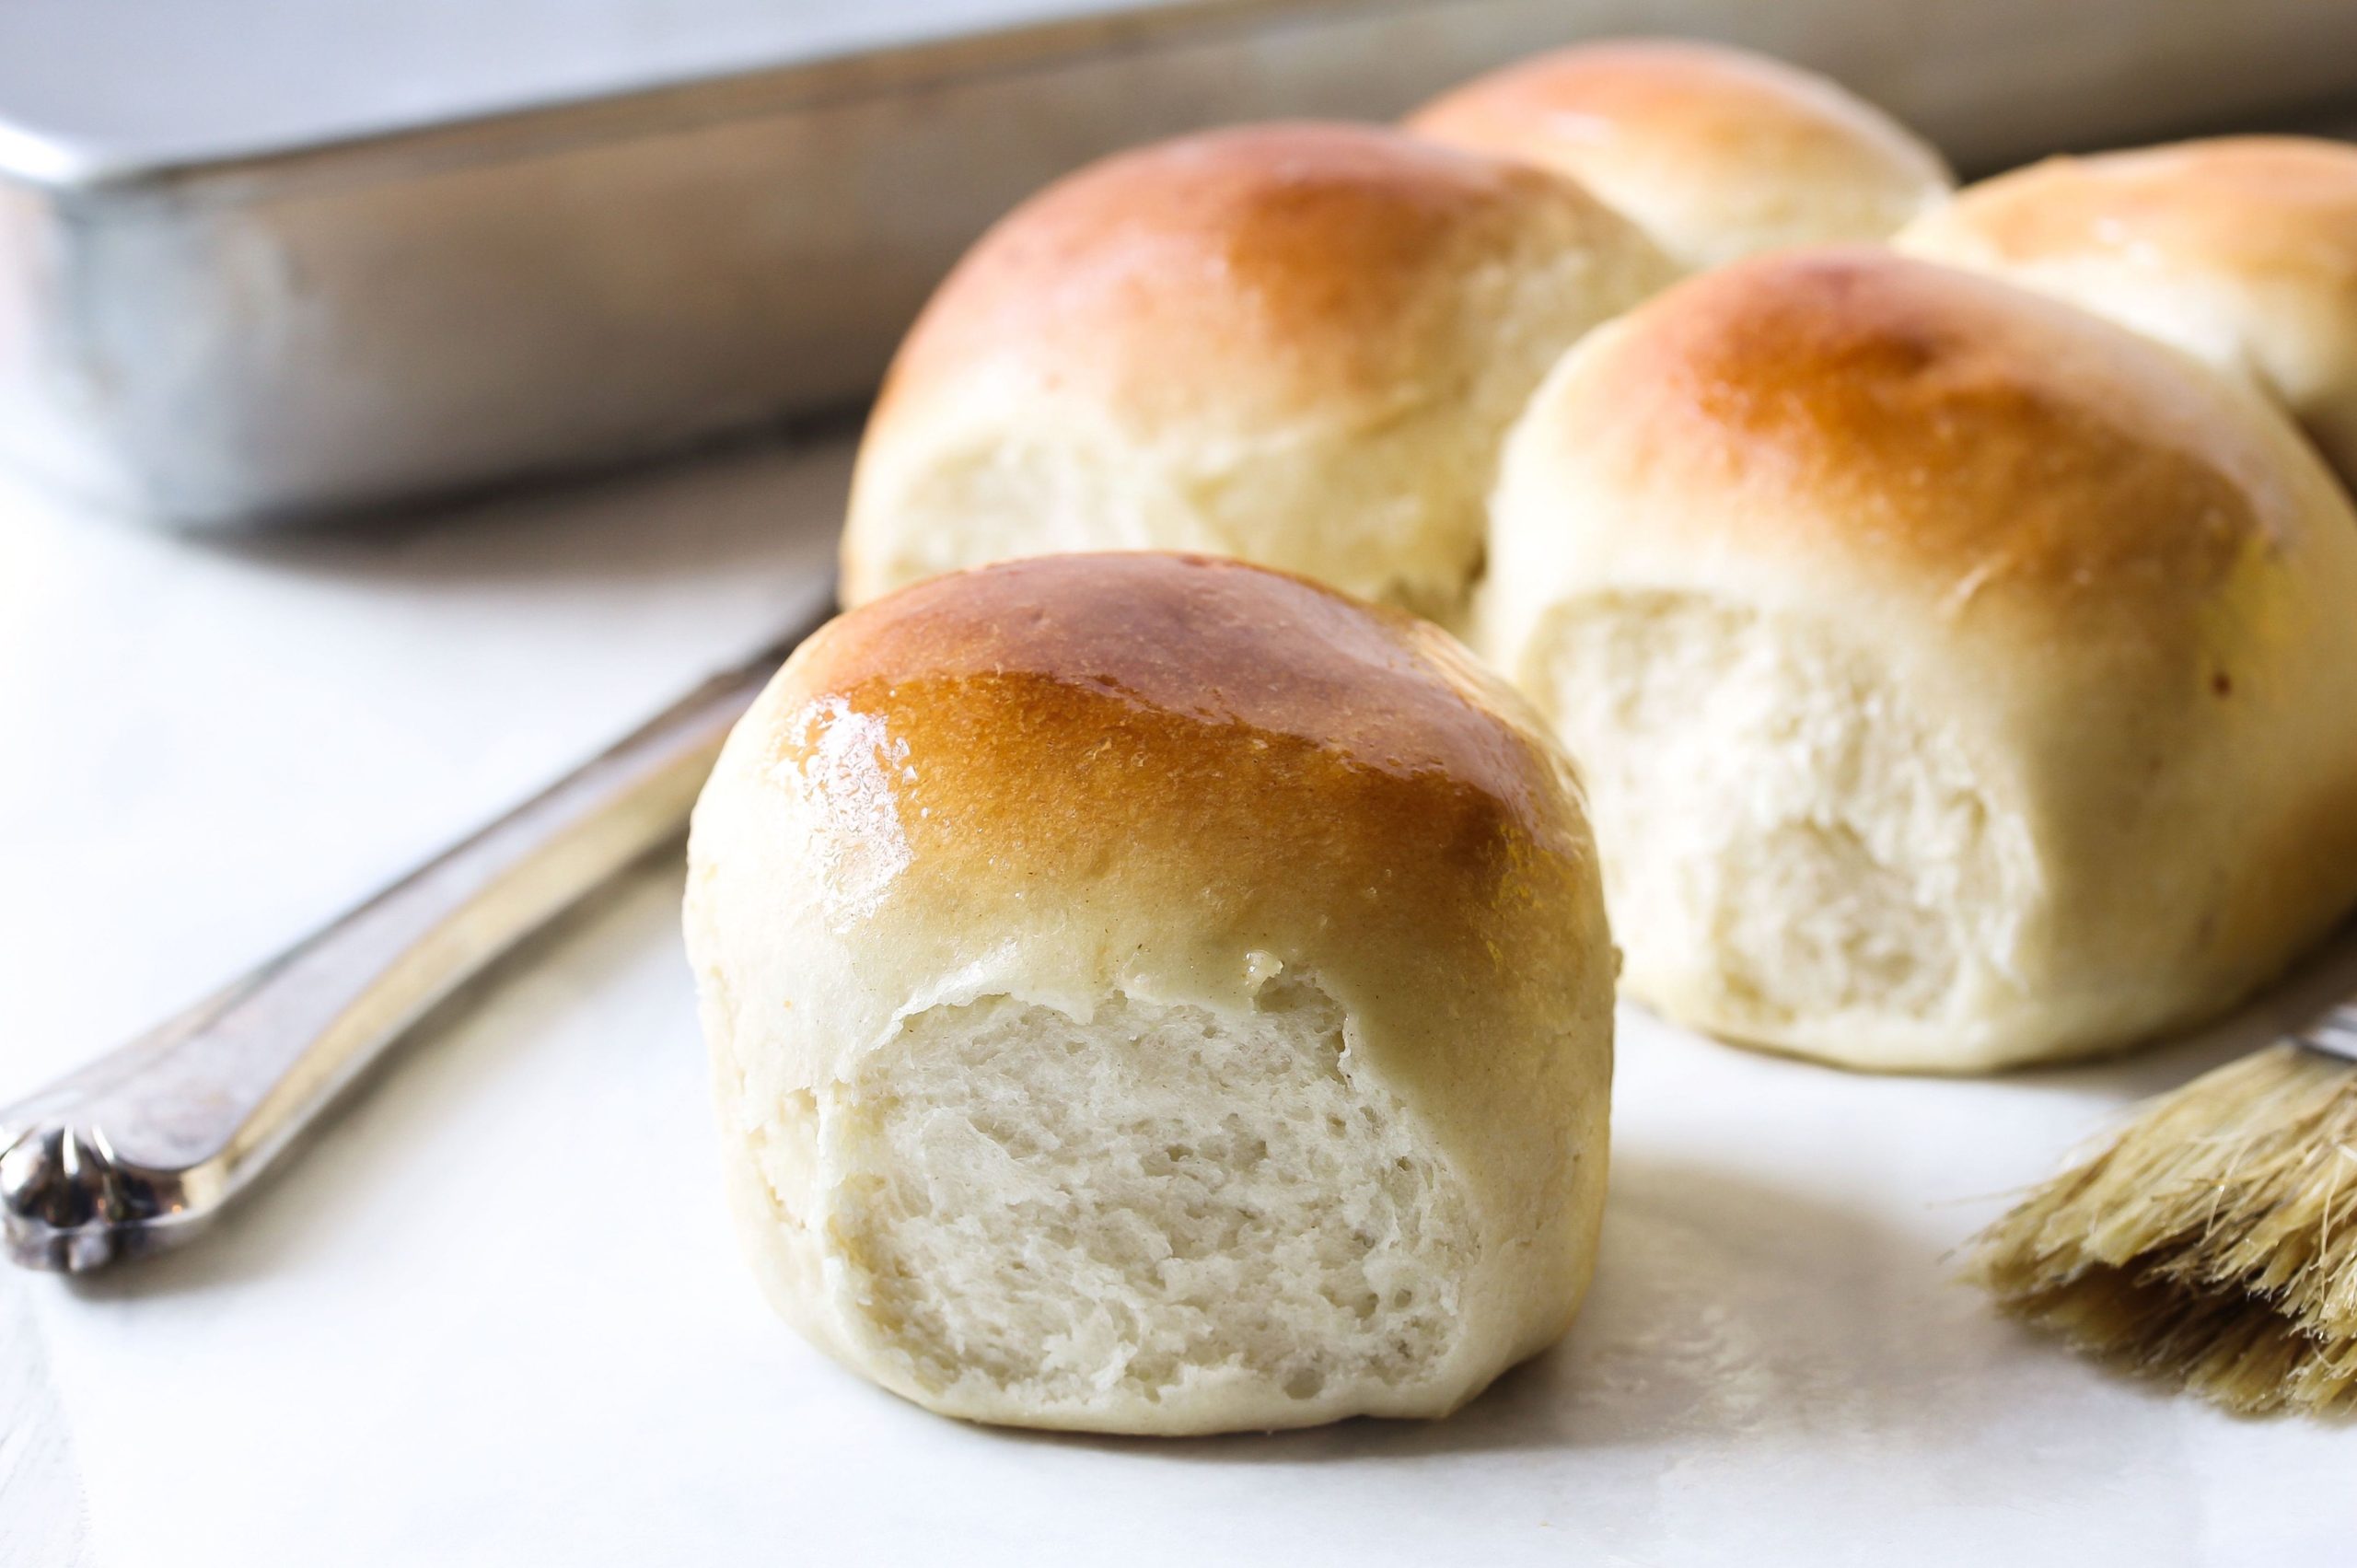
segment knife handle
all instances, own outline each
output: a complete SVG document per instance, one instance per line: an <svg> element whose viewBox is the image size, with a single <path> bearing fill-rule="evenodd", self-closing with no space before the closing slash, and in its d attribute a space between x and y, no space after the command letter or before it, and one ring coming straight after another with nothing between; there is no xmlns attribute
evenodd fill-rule
<svg viewBox="0 0 2357 1568"><path fill-rule="evenodd" d="M81 1273L186 1240L248 1186L425 1011L518 942L679 830L727 733L793 647L825 617L819 606L781 643L701 686L611 749L308 938L140 1038L0 1113L0 1224L10 1260L32 1268Z"/></svg>

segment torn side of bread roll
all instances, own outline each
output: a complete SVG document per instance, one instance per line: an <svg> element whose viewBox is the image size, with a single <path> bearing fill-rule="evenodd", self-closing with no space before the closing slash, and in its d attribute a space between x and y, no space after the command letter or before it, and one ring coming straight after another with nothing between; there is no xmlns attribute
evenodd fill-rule
<svg viewBox="0 0 2357 1568"><path fill-rule="evenodd" d="M2246 387L2110 322L2003 284L1881 250L1840 249L1762 257L1684 284L1581 344L1550 377L1510 439L1496 502L1482 640L1555 725L1587 777L1629 992L1672 1016L1738 1040L1867 1068L1969 1071L2119 1047L2220 1011L2281 970L2357 897L2357 516L2289 422Z"/></svg>
<svg viewBox="0 0 2357 1568"><path fill-rule="evenodd" d="M1092 165L1017 209L975 246L927 307L892 366L860 450L842 555L845 600L854 604L922 577L981 562L1065 551L1169 547L1232 556L1296 571L1361 596L1454 618L1480 563L1483 506L1501 436L1552 360L1585 331L1667 284L1674 269L1634 227L1568 180L1368 127L1283 124L1239 128L1163 143Z"/></svg>
<svg viewBox="0 0 2357 1568"><path fill-rule="evenodd" d="M1646 229L1682 267L1698 272L1767 250L1805 244L1881 240L1946 200L1954 182L1939 153L1888 115L1823 76L1748 51L1689 40L1635 39L1577 45L1501 69L1444 95L1408 119L1409 130L1451 145L1529 162L1570 175Z"/></svg>
<svg viewBox="0 0 2357 1568"><path fill-rule="evenodd" d="M2057 157L1970 187L1949 207L1912 225L1895 243L1914 254L1996 275L2123 322L2254 382L2293 412L2345 481L2357 487L2357 145L2313 138L2252 134L2081 157Z"/></svg>
<svg viewBox="0 0 2357 1568"><path fill-rule="evenodd" d="M1442 1416L1563 1332L1589 1280L1605 1185L1614 964L1594 854L1569 766L1519 699L1434 626L1237 562L1144 553L1045 557L938 577L842 617L798 651L731 738L694 815L686 926L715 1075L730 1195L747 1252L777 1309L842 1364L933 1411L1020 1425L1161 1434L1297 1426L1354 1415Z"/></svg>

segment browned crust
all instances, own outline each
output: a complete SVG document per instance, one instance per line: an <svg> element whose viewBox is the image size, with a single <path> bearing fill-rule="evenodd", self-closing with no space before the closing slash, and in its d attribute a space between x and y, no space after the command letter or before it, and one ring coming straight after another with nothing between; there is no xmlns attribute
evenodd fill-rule
<svg viewBox="0 0 2357 1568"><path fill-rule="evenodd" d="M1588 158L1614 157L1612 143L1624 138L1642 146L1648 168L1688 168L1701 180L1781 164L1798 173L1850 167L1905 175L1927 183L1945 182L1949 174L1936 154L1895 121L1826 78L1750 52L1689 41L1639 38L1580 45L1537 56L1478 78L1429 103L1406 122L1411 130L1447 144L1577 172Z"/></svg>
<svg viewBox="0 0 2357 1568"><path fill-rule="evenodd" d="M1867 248L1839 248L1759 258L1686 283L1641 308L1548 411L1557 439L1622 467L1636 485L1713 498L1690 527L1724 535L1779 529L1771 546L1880 561L1972 594L2148 626L2165 603L2199 604L2250 551L2282 552L2300 535L2303 497L2263 423L2203 370L2123 329L2003 284Z"/></svg>
<svg viewBox="0 0 2357 1568"><path fill-rule="evenodd" d="M1976 236L1999 259L2019 262L2062 256L2147 250L2168 261L2212 265L2256 282L2290 280L2340 293L2351 315L2357 315L2357 146L2297 136L2238 136L2084 157L2056 157L1971 187L1941 221L1942 227Z"/></svg>
<svg viewBox="0 0 2357 1568"><path fill-rule="evenodd" d="M1595 875L1567 768L1500 687L1434 628L1290 575L1231 561L1140 552L1033 558L934 578L842 617L795 661L772 740L771 764L802 768L827 726L860 714L885 750L898 821L911 852L900 895L965 908L1022 895L1029 876L1064 895L1105 882L1181 900L1190 921L1248 944L1257 929L1296 928L1306 908L1341 942L1493 970L1529 946L1512 937L1517 924L1558 905L1570 934Z"/></svg>
<svg viewBox="0 0 2357 1568"><path fill-rule="evenodd" d="M1006 216L977 243L931 300L899 353L877 407L879 425L905 401L988 361L1019 361L1039 377L1151 422L1160 408L1190 409L1213 387L1237 403L1309 401L1339 390L1380 399L1419 380L1422 330L1445 328L1448 286L1485 258L1527 245L1529 215L1550 211L1617 228L1622 224L1571 182L1373 127L1296 122L1249 126L1170 140L1101 160L1051 186Z"/></svg>

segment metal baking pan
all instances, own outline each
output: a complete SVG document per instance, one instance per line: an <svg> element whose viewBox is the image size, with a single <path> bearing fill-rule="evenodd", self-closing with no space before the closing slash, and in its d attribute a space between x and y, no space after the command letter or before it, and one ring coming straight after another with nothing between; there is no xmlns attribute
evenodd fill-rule
<svg viewBox="0 0 2357 1568"><path fill-rule="evenodd" d="M1114 146L1213 122L1283 115L1391 116L1445 85L1515 56L1584 35L1660 30L1721 35L1829 71L1927 131L1968 168L2056 146L2117 142L2260 114L2357 87L2357 7L2343 0L2001 0L1917 6L1841 0L892 0L784 6L744 0L414 0L401 6L122 0L109 6L0 6L0 457L140 519L182 527L233 527L364 508L680 447L860 400L929 286L985 223L1046 180Z"/></svg>

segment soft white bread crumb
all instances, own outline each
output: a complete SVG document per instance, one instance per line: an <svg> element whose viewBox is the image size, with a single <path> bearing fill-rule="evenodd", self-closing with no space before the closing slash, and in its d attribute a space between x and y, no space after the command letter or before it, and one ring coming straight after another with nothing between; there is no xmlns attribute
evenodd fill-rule
<svg viewBox="0 0 2357 1568"><path fill-rule="evenodd" d="M2018 986L2017 954L2038 873L2025 824L1991 800L1961 738L1919 713L1875 662L1823 625L1697 593L1601 593L1567 605L1522 660L1550 695L1561 731L1581 749L1592 804L1612 829L1604 861L1608 901L1620 926L1645 933L1624 979L1634 995L1676 994L1695 955L1710 955L1717 1027L1761 1041L1873 1035L1893 1058L1936 1062Z"/></svg>
<svg viewBox="0 0 2357 1568"><path fill-rule="evenodd" d="M1564 1330L1592 1270L1606 1167L1613 968L1597 869L1569 767L1522 703L1435 627L1233 562L1138 554L1049 557L935 578L840 619L803 647L735 733L695 812L686 915L741 1237L772 1302L816 1344L885 1387L942 1412L1025 1425L1169 1434L1301 1425L1354 1415L1441 1416Z"/></svg>
<svg viewBox="0 0 2357 1568"><path fill-rule="evenodd" d="M2220 1011L2278 973L2357 899L2357 516L2291 424L2245 387L2106 320L2001 284L1880 250L1842 249L1761 257L1689 281L1591 336L1552 373L1509 439L1492 511L1492 573L1480 609L1483 644L1554 724L1587 778L1629 993L1678 1019L1740 1040L1865 1068L1968 1071L2119 1047Z"/></svg>
<svg viewBox="0 0 2357 1568"><path fill-rule="evenodd" d="M1369 1404L1429 1381L1454 1346L1459 1283L1474 1244L1463 1188L1414 1114L1352 1060L1341 1010L1306 980L1268 982L1249 1016L1109 998L1088 1020L1001 996L911 1016L887 1047L863 1062L821 1115L834 1123L822 1137L840 1185L833 1224L844 1267L882 1345L903 1356L924 1386L1038 1411L1091 1408L1112 1395L1150 1405L1277 1389L1289 1400Z"/></svg>

